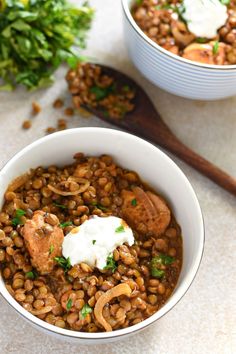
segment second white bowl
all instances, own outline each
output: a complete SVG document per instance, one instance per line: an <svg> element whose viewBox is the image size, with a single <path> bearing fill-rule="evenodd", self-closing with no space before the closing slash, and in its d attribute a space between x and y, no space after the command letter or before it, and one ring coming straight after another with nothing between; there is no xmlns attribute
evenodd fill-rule
<svg viewBox="0 0 236 354"><path fill-rule="evenodd" d="M130 56L135 65L142 74L153 83L163 89L173 94L187 98L202 100L217 100L236 95L236 65L208 65L190 61L179 56L175 55L161 47L149 38L144 33L135 22L131 14L130 9L134 1L132 0L122 0L124 19L124 28L125 38Z"/></svg>

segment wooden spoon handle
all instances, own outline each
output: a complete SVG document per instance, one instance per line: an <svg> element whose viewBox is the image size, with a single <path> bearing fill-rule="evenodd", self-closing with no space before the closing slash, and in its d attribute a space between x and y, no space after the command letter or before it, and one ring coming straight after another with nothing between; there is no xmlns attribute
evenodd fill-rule
<svg viewBox="0 0 236 354"><path fill-rule="evenodd" d="M138 127L144 129L137 129L140 131L136 132L143 137L150 140L154 143L161 146L174 154L201 173L226 190L236 196L236 179L232 177L216 166L191 150L180 141L175 136L164 122L159 120L155 122L157 124L151 126L151 130L145 123L145 127Z"/></svg>
<svg viewBox="0 0 236 354"><path fill-rule="evenodd" d="M229 192L236 196L236 179L232 177L222 170L196 153L180 142L176 141L174 138L170 144L162 144L163 147L167 149L174 154L194 168L204 175L223 188Z"/></svg>

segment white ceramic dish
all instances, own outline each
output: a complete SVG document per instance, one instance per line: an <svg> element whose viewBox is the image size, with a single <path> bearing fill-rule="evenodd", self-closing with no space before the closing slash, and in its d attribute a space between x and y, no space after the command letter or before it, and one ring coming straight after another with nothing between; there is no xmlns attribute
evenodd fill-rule
<svg viewBox="0 0 236 354"><path fill-rule="evenodd" d="M144 33L135 22L131 14L130 9L135 0L122 0L124 19L124 28L125 38L130 56L135 65L142 74L153 83L163 89L173 94L191 99L206 100L214 100L221 99L232 96L236 94L236 65L219 66L215 65L210 65L193 62L173 54L161 47L149 38Z"/></svg>
<svg viewBox="0 0 236 354"><path fill-rule="evenodd" d="M89 155L111 154L119 165L138 171L141 177L168 200L177 219L182 228L184 249L184 257L183 266L178 284L173 294L166 304L154 315L142 322L131 327L107 333L84 333L62 329L47 323L34 316L21 307L7 291L2 279L0 279L0 293L13 308L29 322L45 332L72 341L86 343L96 343L112 341L131 335L155 322L170 310L183 296L191 284L197 272L202 256L204 244L204 232L203 219L197 198L188 180L174 162L166 155L153 145L135 136L120 131L101 128L78 128L52 134L37 141L26 147L12 158L0 172L0 205L2 205L4 193L11 180L27 171L40 165L47 166L52 164L59 165L67 164L73 161L73 155L77 152L83 152Z"/></svg>

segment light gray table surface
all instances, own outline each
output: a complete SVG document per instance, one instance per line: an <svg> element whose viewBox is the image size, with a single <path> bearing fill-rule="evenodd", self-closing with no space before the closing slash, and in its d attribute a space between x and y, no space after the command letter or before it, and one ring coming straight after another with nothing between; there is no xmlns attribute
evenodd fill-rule
<svg viewBox="0 0 236 354"><path fill-rule="evenodd" d="M236 199L199 174L184 163L172 156L175 162L180 166L191 182L196 192L204 214L206 234L205 252L199 272L191 288L177 306L153 326L141 333L122 341L95 347L65 343L40 333L37 329L33 328L21 318L0 297L0 353L36 354L47 353L116 354L120 353L173 354L236 354L236 332L235 293L236 287L235 268L236 210ZM217 102L196 102L173 96L155 87L139 74L129 59L124 41L120 0L90 0L91 4L97 9L96 16L85 53L101 62L109 64L127 73L143 86L166 121L179 138L189 146L236 177L236 97ZM70 102L64 79L66 68L57 71L57 81L51 88L30 94L23 89L18 89L13 93L0 93L0 168L17 152L26 145L43 136L46 127L54 125L61 114L51 108L52 103L58 96L67 98L68 106ZM110 126L93 117L87 118L77 116L68 119L69 127L98 126ZM32 130L22 131L21 123L30 116L32 100L39 102L43 108L41 114L34 118Z"/></svg>

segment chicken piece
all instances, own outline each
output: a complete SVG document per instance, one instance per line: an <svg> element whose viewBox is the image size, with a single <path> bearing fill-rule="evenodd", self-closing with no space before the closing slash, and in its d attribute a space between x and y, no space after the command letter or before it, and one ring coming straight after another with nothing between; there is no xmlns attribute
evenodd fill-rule
<svg viewBox="0 0 236 354"><path fill-rule="evenodd" d="M163 199L155 194L151 192L144 192L140 187L136 187L131 191L123 190L122 193L123 202L122 211L124 218L131 226L142 234L149 234L156 237L164 233L170 222L171 217L171 213L168 207Z"/></svg>
<svg viewBox="0 0 236 354"><path fill-rule="evenodd" d="M208 64L213 64L222 65L224 64L226 59L226 55L225 51L226 47L224 43L212 42L208 43L202 44L198 43L195 43L191 44L185 48L183 53L183 57L192 61Z"/></svg>
<svg viewBox="0 0 236 354"><path fill-rule="evenodd" d="M86 163L82 163L78 164L74 172L74 175L75 177L84 178L86 175L90 170L90 166L88 162L84 162Z"/></svg>
<svg viewBox="0 0 236 354"><path fill-rule="evenodd" d="M64 237L63 231L59 226L59 221L57 217L53 214L46 213L42 211L35 211L33 215L32 219L27 220L22 230L22 234L24 238L26 246L29 252L31 258L31 262L34 267L38 270L40 274L46 274L50 273L53 269L56 263L54 260L54 257L61 256L62 252L62 245Z"/></svg>

